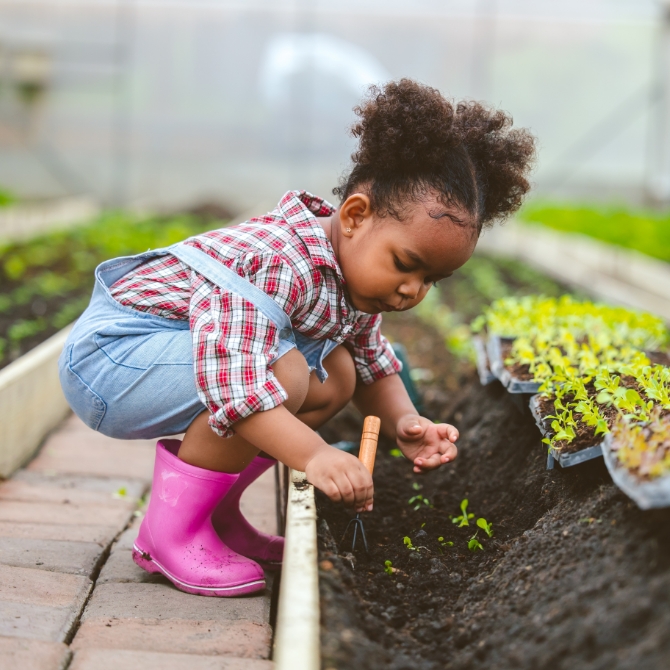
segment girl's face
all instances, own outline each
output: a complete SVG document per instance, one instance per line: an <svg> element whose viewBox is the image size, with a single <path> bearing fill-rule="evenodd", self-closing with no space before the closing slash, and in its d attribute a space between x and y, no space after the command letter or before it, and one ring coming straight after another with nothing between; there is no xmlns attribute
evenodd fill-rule
<svg viewBox="0 0 670 670"><path fill-rule="evenodd" d="M442 205L434 195L428 195L410 206L404 213L403 222L390 217L380 218L372 213L368 196L364 194L353 194L333 216L330 223L330 237L345 279L350 303L358 310L372 314L389 311L405 311L420 303L433 284L448 277L468 260L473 252L478 238L474 217L461 207Z"/></svg>

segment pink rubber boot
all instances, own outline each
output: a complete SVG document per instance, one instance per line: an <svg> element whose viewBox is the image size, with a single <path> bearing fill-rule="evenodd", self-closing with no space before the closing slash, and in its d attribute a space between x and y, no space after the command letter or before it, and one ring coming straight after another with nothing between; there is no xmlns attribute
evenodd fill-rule
<svg viewBox="0 0 670 670"><path fill-rule="evenodd" d="M257 456L239 475L238 479L212 514L212 523L220 538L230 547L242 555L252 559L268 570L281 568L284 546L284 538L263 533L252 526L242 514L239 505L241 496L248 486L276 463L275 459Z"/></svg>
<svg viewBox="0 0 670 670"><path fill-rule="evenodd" d="M259 565L232 550L223 543L212 527L211 513L236 483L238 476L201 469L183 462L173 453L179 446L178 440L162 440L157 443L152 493L149 505L133 549L133 560L141 567L151 573L161 573L182 591L199 595L232 597L265 589L264 573Z"/></svg>

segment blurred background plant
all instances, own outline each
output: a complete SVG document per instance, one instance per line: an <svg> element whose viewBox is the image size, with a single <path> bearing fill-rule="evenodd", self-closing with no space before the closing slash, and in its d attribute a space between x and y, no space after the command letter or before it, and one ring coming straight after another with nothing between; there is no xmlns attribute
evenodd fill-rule
<svg viewBox="0 0 670 670"><path fill-rule="evenodd" d="M144 217L123 212L108 212L90 224L37 237L27 242L9 243L0 246L0 366L10 362L50 335L74 321L84 310L89 301L94 279L93 271L98 264L108 258L138 253L153 248L168 246L204 230L226 224L191 215L164 217Z"/></svg>

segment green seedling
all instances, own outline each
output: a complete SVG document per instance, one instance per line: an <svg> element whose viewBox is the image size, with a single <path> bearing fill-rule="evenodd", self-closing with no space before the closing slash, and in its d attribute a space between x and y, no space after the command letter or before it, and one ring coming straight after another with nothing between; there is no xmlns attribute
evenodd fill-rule
<svg viewBox="0 0 670 670"><path fill-rule="evenodd" d="M486 519L479 517L476 522L476 525L483 530L484 530L489 538L493 536L493 524L486 521Z"/></svg>
<svg viewBox="0 0 670 670"><path fill-rule="evenodd" d="M113 498L118 499L122 499L127 497L127 490L125 487L121 487L116 491L112 494Z"/></svg>
<svg viewBox="0 0 670 670"><path fill-rule="evenodd" d="M420 494L411 497L408 501L408 504L413 505L413 510L418 511L423 505L429 507L427 508L431 508L434 506L430 503L429 499Z"/></svg>
<svg viewBox="0 0 670 670"><path fill-rule="evenodd" d="M474 513L467 513L468 502L468 498L461 501L460 507L462 514L459 516L451 517L452 523L456 524L460 527L469 526L469 520L474 518Z"/></svg>
<svg viewBox="0 0 670 670"><path fill-rule="evenodd" d="M394 570L392 566L392 562L390 560L386 560L384 563L385 569L384 567L384 572L389 575L393 574Z"/></svg>
<svg viewBox="0 0 670 670"><path fill-rule="evenodd" d="M411 551L418 551L418 548L413 545L410 537L406 536L403 538L403 542L407 549Z"/></svg>
<svg viewBox="0 0 670 670"><path fill-rule="evenodd" d="M404 457L404 456L401 450L397 448L396 448L389 450L389 455L396 458L400 458Z"/></svg>
<svg viewBox="0 0 670 670"><path fill-rule="evenodd" d="M483 550L484 548L477 538L476 532L469 540L467 546L470 551L475 552L478 550Z"/></svg>
<svg viewBox="0 0 670 670"><path fill-rule="evenodd" d="M416 482L415 481L412 485L413 490L418 491L422 489L423 488L422 485Z"/></svg>
<svg viewBox="0 0 670 670"><path fill-rule="evenodd" d="M454 545L453 541L446 541L445 542L444 537L440 536L439 538L438 536L438 543L443 547L451 547Z"/></svg>

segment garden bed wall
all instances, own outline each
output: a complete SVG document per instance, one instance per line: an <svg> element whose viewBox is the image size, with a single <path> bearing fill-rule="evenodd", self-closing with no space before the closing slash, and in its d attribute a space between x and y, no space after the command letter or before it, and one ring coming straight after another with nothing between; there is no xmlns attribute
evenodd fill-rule
<svg viewBox="0 0 670 670"><path fill-rule="evenodd" d="M524 225L516 221L511 221L506 224L486 231L479 241L478 250L490 255L510 257L525 262L558 280L584 290L598 298L651 312L670 322L670 265L640 253L597 241L586 236L560 232L539 226Z"/></svg>
<svg viewBox="0 0 670 670"><path fill-rule="evenodd" d="M0 371L0 477L8 477L31 457L46 435L61 422L69 410L59 382L57 362L70 329L68 326Z"/></svg>
<svg viewBox="0 0 670 670"><path fill-rule="evenodd" d="M279 596L275 637L274 659L276 670L317 670L321 667L320 658L320 627L319 589L317 565L316 509L313 486L307 483L305 473L290 470L285 535L286 539Z"/></svg>

